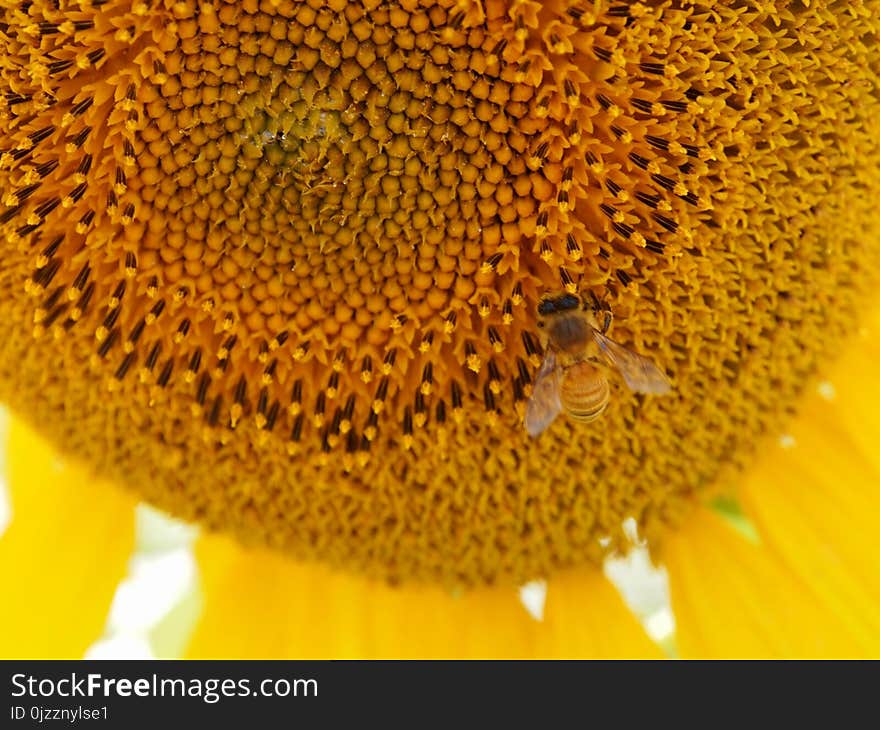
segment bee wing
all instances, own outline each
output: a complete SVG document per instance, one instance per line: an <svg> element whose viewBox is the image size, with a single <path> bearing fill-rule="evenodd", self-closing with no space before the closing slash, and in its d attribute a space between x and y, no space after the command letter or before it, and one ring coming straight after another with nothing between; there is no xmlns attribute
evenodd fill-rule
<svg viewBox="0 0 880 730"><path fill-rule="evenodd" d="M669 393L671 385L666 375L650 360L618 344L598 331L594 329L594 337L604 357L609 364L617 368L624 378L630 389L637 392L659 395Z"/></svg>
<svg viewBox="0 0 880 730"><path fill-rule="evenodd" d="M559 374L555 354L548 350L534 382L532 394L526 405L525 426L530 436L536 437L550 425L560 412L562 408L559 392Z"/></svg>

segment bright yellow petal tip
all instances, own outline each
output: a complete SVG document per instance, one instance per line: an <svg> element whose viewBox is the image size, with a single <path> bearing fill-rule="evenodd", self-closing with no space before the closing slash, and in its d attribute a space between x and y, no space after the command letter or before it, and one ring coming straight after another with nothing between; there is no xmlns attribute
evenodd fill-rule
<svg viewBox="0 0 880 730"><path fill-rule="evenodd" d="M134 498L95 478L89 470L64 462L44 439L17 421L12 419L6 455L13 516L7 531L0 536L0 573L4 586L0 609L0 658L81 658L89 646L101 636L116 587L124 575L134 542Z"/></svg>
<svg viewBox="0 0 880 730"><path fill-rule="evenodd" d="M849 631L845 623L816 596L804 582L770 551L748 541L721 518L702 509L690 519L683 529L671 538L664 553L664 560L669 572L672 604L676 619L676 644L682 658L800 658L876 656L880 648L876 641L863 640Z"/></svg>

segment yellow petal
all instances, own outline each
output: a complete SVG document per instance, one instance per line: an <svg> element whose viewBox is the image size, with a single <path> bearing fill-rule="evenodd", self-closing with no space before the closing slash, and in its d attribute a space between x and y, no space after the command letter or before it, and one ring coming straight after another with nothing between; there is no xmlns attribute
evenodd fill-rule
<svg viewBox="0 0 880 730"><path fill-rule="evenodd" d="M538 655L550 658L575 658L579 656L595 658L662 658L663 654L657 645L651 641L626 607L617 591L599 571L558 575L550 579L544 619L546 630L540 634ZM584 647L582 654L576 647Z"/></svg>
<svg viewBox="0 0 880 730"><path fill-rule="evenodd" d="M201 571L205 611L187 653L194 658L453 658L606 657L660 656L659 652L599 571L566 574L550 581L543 623L533 620L521 605L514 589L482 589L453 596L436 588L392 587L351 576L332 573L321 567L301 565L264 550L246 551L220 536L203 537L196 549Z"/></svg>
<svg viewBox="0 0 880 730"><path fill-rule="evenodd" d="M762 546L750 542L710 510L701 508L691 515L682 530L672 536L666 546L665 558L670 580L671 598L677 626L676 639L680 655L688 658L843 657L869 656L878 649L851 632L845 622L816 597L814 593L773 554Z"/></svg>
<svg viewBox="0 0 880 730"><path fill-rule="evenodd" d="M880 464L877 446L880 442L880 390L875 383L877 367L869 368L870 349L880 355L880 350L869 337L858 347L849 347L821 390L825 397L813 392L806 400L800 415L790 429L789 448L774 445L758 469L746 478L742 500L767 547L825 603L876 656L880 656L880 553L876 532L880 521Z"/></svg>
<svg viewBox="0 0 880 730"><path fill-rule="evenodd" d="M27 427L13 419L7 448L8 476L12 507L12 521L0 540L0 573L4 585L0 611L0 658L80 658L91 643L100 637L117 584L124 575L134 540L134 499L107 484L95 481L84 469L60 461L50 446Z"/></svg>

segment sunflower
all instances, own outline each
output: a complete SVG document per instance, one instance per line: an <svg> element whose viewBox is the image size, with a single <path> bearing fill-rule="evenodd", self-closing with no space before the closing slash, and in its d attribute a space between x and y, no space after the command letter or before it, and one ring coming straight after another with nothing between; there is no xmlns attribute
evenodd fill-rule
<svg viewBox="0 0 880 730"><path fill-rule="evenodd" d="M487 654L650 653L650 643L595 567L631 546L626 522L667 566L679 623L705 633L679 637L682 653L870 653L877 649L876 582L862 529L876 478L865 425L875 417L858 397L819 440L792 432L793 454L818 453L834 438L856 441L814 467L772 454L773 484L754 463L769 451L818 371L857 329L878 278L877 204L880 192L875 3L755 3L417 2L56 2L36 0L10 5L0 27L0 211L3 254L0 312L0 397L65 456L171 513L251 546L246 558L219 536L203 538L206 610L192 652L211 653L222 626L254 620L287 637L262 645L227 646L227 653L375 654L395 649L366 641L410 616L417 654L454 653L459 644L425 626L485 616L466 649ZM589 427L561 417L537 440L527 436L521 421L542 357L535 312L542 295L559 290L600 302L614 314L614 339L656 361L672 379L673 394L653 399L616 387L603 419ZM32 495L46 547L57 544L85 503L92 535L112 532L86 556L70 549L62 583L70 597L103 596L118 579L131 533L113 514L132 500L81 475ZM310 646L300 632L327 617L327 609L295 600L324 568L291 566L290 557L358 575L314 583L331 604L371 603L362 620L346 613L338 645ZM550 582L544 632L509 614L505 590L539 578ZM744 542L704 505L719 500L750 518L762 547ZM733 621L725 600L735 592L754 599ZM87 588L95 560L107 563L107 585ZM215 598L226 589L241 592L235 608ZM21 586L34 566L12 561ZM582 610L610 618L585 624Z"/></svg>

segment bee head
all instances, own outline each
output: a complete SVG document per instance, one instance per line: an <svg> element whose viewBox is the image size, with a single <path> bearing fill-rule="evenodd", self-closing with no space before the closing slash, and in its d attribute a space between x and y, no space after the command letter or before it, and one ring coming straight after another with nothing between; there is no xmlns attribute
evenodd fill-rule
<svg viewBox="0 0 880 730"><path fill-rule="evenodd" d="M540 315L545 316L550 314L578 309L581 305L581 301L577 296L568 293L557 296L544 298L539 304L537 310Z"/></svg>

